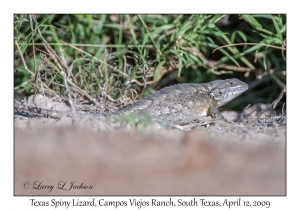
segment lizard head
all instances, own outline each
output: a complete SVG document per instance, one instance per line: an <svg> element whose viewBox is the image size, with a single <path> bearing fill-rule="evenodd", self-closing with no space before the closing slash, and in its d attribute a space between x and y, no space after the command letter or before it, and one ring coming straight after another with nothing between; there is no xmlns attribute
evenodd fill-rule
<svg viewBox="0 0 300 210"><path fill-rule="evenodd" d="M233 78L234 79L218 80L211 82L212 89L211 87L210 91L210 95L213 100L216 101L219 107L226 104L241 94L248 89L248 84L245 83L237 79Z"/></svg>

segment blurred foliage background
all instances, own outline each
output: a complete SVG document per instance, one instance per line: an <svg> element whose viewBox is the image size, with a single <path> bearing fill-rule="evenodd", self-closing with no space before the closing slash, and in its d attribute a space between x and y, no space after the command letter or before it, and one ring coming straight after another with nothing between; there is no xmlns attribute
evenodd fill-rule
<svg viewBox="0 0 300 210"><path fill-rule="evenodd" d="M207 82L218 79L237 78L249 84L249 90L225 107L229 108L233 106L241 110L249 104L258 103L272 103L285 88L286 80L286 63L285 59L286 35L286 15L282 14L269 15L249 14L215 14L177 15L173 14L163 15L154 14L148 15L109 14L93 15L74 14L66 15L37 15L15 14L14 19L14 85L15 97L23 97L38 93L53 95L63 95L67 93L75 97L81 97L96 105L102 101L109 101L121 106L143 97L166 86L185 82L198 83ZM236 43L256 43L251 45L228 46L214 51L218 47ZM286 99L284 95L277 107L281 108Z"/></svg>

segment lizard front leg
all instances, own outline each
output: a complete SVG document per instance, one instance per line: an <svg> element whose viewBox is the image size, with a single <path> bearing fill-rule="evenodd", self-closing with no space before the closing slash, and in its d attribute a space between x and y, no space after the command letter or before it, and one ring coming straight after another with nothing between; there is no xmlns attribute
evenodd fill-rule
<svg viewBox="0 0 300 210"><path fill-rule="evenodd" d="M208 110L208 115L215 119L219 120L223 120L228 122L228 120L226 120L226 119L218 110L215 105L211 105Z"/></svg>

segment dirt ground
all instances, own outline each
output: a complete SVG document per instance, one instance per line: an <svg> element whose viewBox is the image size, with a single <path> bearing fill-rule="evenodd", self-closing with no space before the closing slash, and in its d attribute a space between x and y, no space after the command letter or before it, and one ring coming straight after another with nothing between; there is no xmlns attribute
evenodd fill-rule
<svg viewBox="0 0 300 210"><path fill-rule="evenodd" d="M104 126L100 123L91 127L86 124L72 124L72 120L68 118L57 120L49 118L26 116L15 113L14 172L15 179L14 190L15 195L286 195L286 123L279 123L278 118L272 118L266 115L256 119L249 117L257 107L265 107L262 105L250 106L247 122L230 124L224 122L206 123L199 123L184 130L151 126L144 128L120 127L116 128ZM225 117L234 119L238 113L223 112Z"/></svg>

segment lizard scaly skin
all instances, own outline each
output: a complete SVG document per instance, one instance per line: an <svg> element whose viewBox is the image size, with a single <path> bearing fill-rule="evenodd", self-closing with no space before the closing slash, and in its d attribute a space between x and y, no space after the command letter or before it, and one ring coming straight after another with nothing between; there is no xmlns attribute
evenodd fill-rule
<svg viewBox="0 0 300 210"><path fill-rule="evenodd" d="M111 117L116 119L132 115L139 117L148 116L155 122L165 124L173 124L184 125L205 116L210 116L217 119L225 119L218 110L217 108L226 104L241 94L248 89L248 85L238 79L232 78L233 79L217 80L207 83L203 83L199 84L195 83L187 83L170 86L162 89L134 103L124 107L115 112L107 113L102 114L106 117ZM48 110L31 107L24 107L22 108L20 104L15 103L15 108L21 110L25 110L56 118L59 118L65 116L72 116L71 112L59 112L52 110ZM85 114L80 113L78 117L89 115L89 113ZM94 117L91 113L90 115Z"/></svg>

